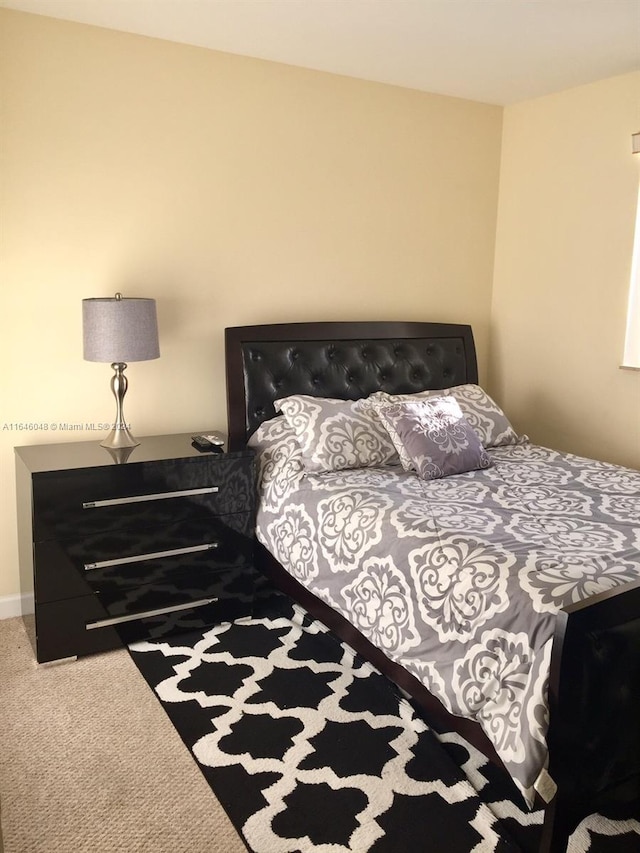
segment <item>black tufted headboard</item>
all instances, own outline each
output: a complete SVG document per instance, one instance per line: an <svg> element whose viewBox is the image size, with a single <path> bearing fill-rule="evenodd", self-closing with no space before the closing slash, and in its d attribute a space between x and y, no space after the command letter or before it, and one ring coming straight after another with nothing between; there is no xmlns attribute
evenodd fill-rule
<svg viewBox="0 0 640 853"><path fill-rule="evenodd" d="M395 393L408 393L426 389L439 389L465 383L476 383L478 379L475 348L470 325L410 322L328 322L264 325L226 328L225 337L229 443L231 449L240 448L263 421L275 415L274 400L293 394L302 394L343 399L359 399L379 390Z"/></svg>

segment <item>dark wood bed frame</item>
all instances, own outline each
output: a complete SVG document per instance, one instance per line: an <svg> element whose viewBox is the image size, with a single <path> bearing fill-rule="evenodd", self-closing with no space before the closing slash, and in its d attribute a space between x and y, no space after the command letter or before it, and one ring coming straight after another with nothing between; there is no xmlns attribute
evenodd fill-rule
<svg viewBox="0 0 640 853"><path fill-rule="evenodd" d="M549 687L550 722L548 736L551 775L559 788L546 810L540 853L565 853L569 835L584 817L600 810L615 815L640 817L640 580L563 609L558 615L552 653ZM409 322L334 322L282 324L228 328L225 333L229 443L231 449L241 448L259 424L275 415L274 400L294 393L355 400L381 389L396 394L478 382L476 355L472 331L469 325ZM451 715L419 681L372 644L343 617L303 587L262 546L258 547L259 565L269 578L406 692L421 709L428 723L437 730L457 732L499 765L498 756L478 723Z"/></svg>

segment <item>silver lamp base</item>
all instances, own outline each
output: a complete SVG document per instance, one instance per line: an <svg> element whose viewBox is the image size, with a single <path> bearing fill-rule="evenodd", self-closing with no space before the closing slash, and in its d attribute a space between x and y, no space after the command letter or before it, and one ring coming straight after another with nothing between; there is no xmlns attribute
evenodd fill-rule
<svg viewBox="0 0 640 853"><path fill-rule="evenodd" d="M141 444L130 432L124 423L114 427L107 436L99 445L109 449L133 448Z"/></svg>
<svg viewBox="0 0 640 853"><path fill-rule="evenodd" d="M130 446L128 447L104 447L105 450L110 456L116 464L125 464L131 455L135 451L135 447Z"/></svg>
<svg viewBox="0 0 640 853"><path fill-rule="evenodd" d="M114 374L111 379L111 388L116 400L116 415L113 428L108 435L100 444L104 447L110 449L132 448L137 446L141 443L131 434L124 419L123 410L123 402L128 386L128 381L124 373L127 363L112 363Z"/></svg>

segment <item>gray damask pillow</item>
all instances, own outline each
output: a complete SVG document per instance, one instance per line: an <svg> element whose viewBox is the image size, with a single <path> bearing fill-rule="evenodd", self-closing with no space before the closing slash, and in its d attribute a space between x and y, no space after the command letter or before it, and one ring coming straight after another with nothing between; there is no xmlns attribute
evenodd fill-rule
<svg viewBox="0 0 640 853"><path fill-rule="evenodd" d="M451 388L436 390L428 390L411 394L390 395L384 392L377 392L368 399L377 407L394 402L417 401L428 399L438 396L455 397L468 423L477 434L482 444L486 448L517 444L526 437L519 438L502 409L495 402L480 386L473 384L465 384Z"/></svg>
<svg viewBox="0 0 640 853"><path fill-rule="evenodd" d="M307 471L318 473L353 468L380 466L398 461L396 450L387 432L380 421L375 408L368 400L348 401L302 395L294 395L275 401L275 408L282 413L288 424L293 428L302 451L303 464Z"/></svg>
<svg viewBox="0 0 640 853"><path fill-rule="evenodd" d="M441 396L423 400L389 404L378 409L381 420L388 429L405 470L415 470L421 478L428 480L490 467L490 460L478 436L468 423L455 396Z"/></svg>
<svg viewBox="0 0 640 853"><path fill-rule="evenodd" d="M248 446L255 450L257 463L261 507L269 511L278 511L291 492L295 491L305 473L300 446L295 433L283 416L278 416L261 424L248 441Z"/></svg>

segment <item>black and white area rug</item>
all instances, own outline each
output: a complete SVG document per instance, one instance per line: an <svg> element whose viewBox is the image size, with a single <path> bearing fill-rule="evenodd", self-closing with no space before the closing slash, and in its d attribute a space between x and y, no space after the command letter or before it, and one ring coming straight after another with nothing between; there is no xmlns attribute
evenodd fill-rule
<svg viewBox="0 0 640 853"><path fill-rule="evenodd" d="M540 840L542 812L528 813L508 777L456 734L435 736L412 707L383 676L286 597L275 594L263 598L253 619L151 642L130 645L131 656L160 702L250 851L254 853L524 853L534 853ZM584 823L571 840L570 853L638 853L640 846L638 823L600 819Z"/></svg>

